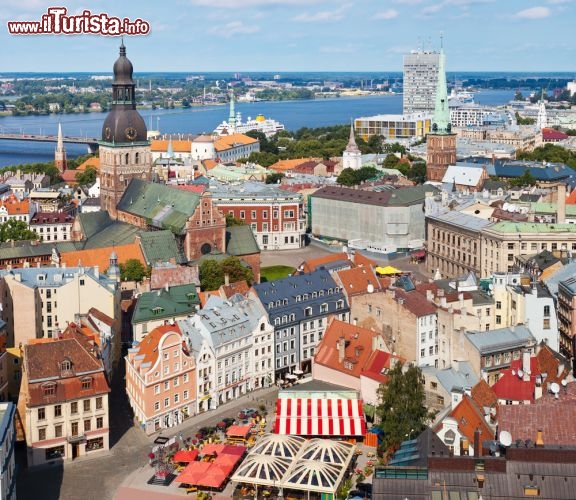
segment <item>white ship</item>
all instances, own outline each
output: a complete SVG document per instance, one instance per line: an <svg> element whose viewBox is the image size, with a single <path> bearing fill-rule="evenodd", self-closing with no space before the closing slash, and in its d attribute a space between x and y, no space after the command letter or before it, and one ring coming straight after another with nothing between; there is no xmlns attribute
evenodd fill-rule
<svg viewBox="0 0 576 500"><path fill-rule="evenodd" d="M235 99L234 92L230 91L230 98L229 116L228 121L224 121L215 128L214 133L221 136L230 135L236 133L245 133L254 130L264 133L268 138L279 132L285 129L284 125L272 119L266 118L260 114L253 119L250 116L246 122L242 122L241 112L235 112Z"/></svg>
<svg viewBox="0 0 576 500"><path fill-rule="evenodd" d="M267 118L260 114L254 118L248 117L247 122L242 122L241 113L237 112L234 120L224 121L214 130L214 133L221 136L236 133L245 133L254 130L264 133L268 138L281 131L286 127L281 123L273 119Z"/></svg>
<svg viewBox="0 0 576 500"><path fill-rule="evenodd" d="M449 102L465 104L469 104L474 103L474 98L475 96L473 92L452 88L450 95L448 97Z"/></svg>

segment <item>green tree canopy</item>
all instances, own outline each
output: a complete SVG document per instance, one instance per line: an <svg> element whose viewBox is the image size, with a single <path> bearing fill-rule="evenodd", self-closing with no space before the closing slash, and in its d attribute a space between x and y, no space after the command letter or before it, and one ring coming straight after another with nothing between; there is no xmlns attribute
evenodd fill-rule
<svg viewBox="0 0 576 500"><path fill-rule="evenodd" d="M243 220L235 218L232 214L227 214L225 215L226 223L226 227L237 226L241 226L246 224Z"/></svg>
<svg viewBox="0 0 576 500"><path fill-rule="evenodd" d="M280 180L285 177L285 174L280 172L272 172L266 176L265 183L268 184L274 184L279 183Z"/></svg>
<svg viewBox="0 0 576 500"><path fill-rule="evenodd" d="M26 222L9 219L8 221L0 224L0 242L12 241L33 240L38 239L37 235L34 231L30 230Z"/></svg>
<svg viewBox="0 0 576 500"><path fill-rule="evenodd" d="M245 280L250 284L252 283L254 278L252 270L248 267L244 266L238 257L230 256L219 262L214 259L208 259L202 262L200 266L200 280L202 290L216 290L225 283L225 275L228 275L230 282Z"/></svg>
<svg viewBox="0 0 576 500"><path fill-rule="evenodd" d="M133 281L140 282L146 277L150 277L150 271L142 262L137 259L129 259L124 263L120 263L119 265L121 277L121 281Z"/></svg>
<svg viewBox="0 0 576 500"><path fill-rule="evenodd" d="M96 180L98 176L98 172L95 168L91 167L87 167L84 171L80 171L76 173L75 179L78 184L83 185L92 185Z"/></svg>
<svg viewBox="0 0 576 500"><path fill-rule="evenodd" d="M398 362L388 373L388 383L380 385L378 390L379 402L376 412L380 419L379 427L384 432L383 443L385 449L397 448L401 442L419 434L433 418L435 413L428 410L425 405L424 378L420 368L410 363L405 370L402 363Z"/></svg>
<svg viewBox="0 0 576 500"><path fill-rule="evenodd" d="M374 167L367 166L356 170L349 168L343 169L340 173L337 179L337 183L346 186L351 186L359 184L364 181L377 178L379 174L377 169Z"/></svg>

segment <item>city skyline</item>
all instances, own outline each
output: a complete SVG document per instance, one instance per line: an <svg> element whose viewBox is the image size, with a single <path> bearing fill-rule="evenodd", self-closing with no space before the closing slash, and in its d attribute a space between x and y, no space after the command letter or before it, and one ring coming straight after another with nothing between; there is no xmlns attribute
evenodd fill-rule
<svg viewBox="0 0 576 500"><path fill-rule="evenodd" d="M160 3L147 1L123 6L112 0L94 0L88 5L78 0L70 0L63 5L70 15L79 15L88 8L92 13L147 21L150 25L150 34L125 37L128 55L135 62L139 72L166 71L188 72L241 71L402 71L403 55L417 49L438 50L443 32L448 71L572 71L574 66L569 34L576 16L576 0L509 1L504 3L493 0L392 0L380 3L369 0L200 0L166 0ZM8 21L40 21L53 4L40 0L5 0L0 17L4 26L0 40L4 49L0 72L109 72L120 42L118 38L100 35L11 35L7 27Z"/></svg>

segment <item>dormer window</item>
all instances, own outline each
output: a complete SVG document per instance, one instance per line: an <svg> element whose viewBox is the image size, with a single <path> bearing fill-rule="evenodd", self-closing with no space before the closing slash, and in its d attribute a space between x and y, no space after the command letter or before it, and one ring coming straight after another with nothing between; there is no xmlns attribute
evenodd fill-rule
<svg viewBox="0 0 576 500"><path fill-rule="evenodd" d="M91 377L87 377L82 379L81 384L82 390L88 390L92 388L92 379Z"/></svg>
<svg viewBox="0 0 576 500"><path fill-rule="evenodd" d="M157 306L152 309L152 311L154 315L158 315L162 313L165 310L161 307Z"/></svg>
<svg viewBox="0 0 576 500"><path fill-rule="evenodd" d="M50 383L43 386L43 392L45 397L53 396L55 395L56 385L57 384L51 383Z"/></svg>
<svg viewBox="0 0 576 500"><path fill-rule="evenodd" d="M71 369L71 361L67 359L64 359L60 364L60 368L61 372L69 372Z"/></svg>

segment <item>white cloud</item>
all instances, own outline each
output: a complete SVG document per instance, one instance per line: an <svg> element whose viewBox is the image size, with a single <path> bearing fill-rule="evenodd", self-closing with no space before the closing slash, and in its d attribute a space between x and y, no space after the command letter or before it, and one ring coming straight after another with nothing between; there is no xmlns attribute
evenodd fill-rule
<svg viewBox="0 0 576 500"><path fill-rule="evenodd" d="M344 18L344 11L350 7L351 7L351 4L344 4L339 8L335 10L329 11L320 11L315 13L311 13L305 12L293 18L294 21L301 22L309 23L316 22L333 22L338 21Z"/></svg>
<svg viewBox="0 0 576 500"><path fill-rule="evenodd" d="M201 6L215 8L241 8L277 5L294 6L315 4L324 2L326 0L189 0L191 4Z"/></svg>
<svg viewBox="0 0 576 500"><path fill-rule="evenodd" d="M395 18L398 16L398 12L394 9L387 9L389 10L382 11L375 14L374 19L381 20L390 20Z"/></svg>
<svg viewBox="0 0 576 500"><path fill-rule="evenodd" d="M514 16L515 18L528 19L541 19L550 16L551 12L549 8L540 6L530 8L517 12Z"/></svg>
<svg viewBox="0 0 576 500"><path fill-rule="evenodd" d="M254 26L246 25L240 21L233 21L223 25L211 27L208 31L213 34L217 34L228 38L238 34L244 35L247 34L253 34L259 32L260 30L259 26Z"/></svg>

